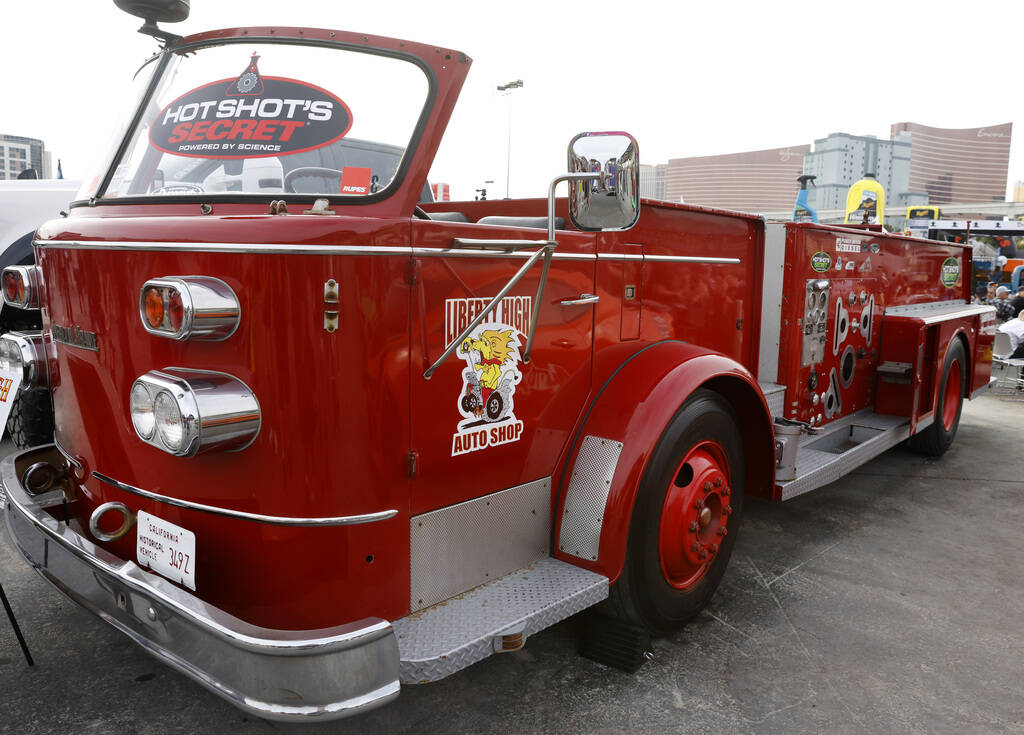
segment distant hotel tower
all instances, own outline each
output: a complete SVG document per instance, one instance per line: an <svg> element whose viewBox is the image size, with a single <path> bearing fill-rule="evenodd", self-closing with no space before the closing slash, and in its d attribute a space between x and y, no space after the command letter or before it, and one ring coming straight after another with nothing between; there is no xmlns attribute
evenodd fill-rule
<svg viewBox="0 0 1024 735"><path fill-rule="evenodd" d="M788 147L739 153L668 160L665 178L667 200L678 202L680 198L687 203L751 212L772 211L791 209L798 189L797 177L802 173L804 155L811 150L808 144Z"/></svg>
<svg viewBox="0 0 1024 735"><path fill-rule="evenodd" d="M957 129L935 128L911 122L904 122L891 125L891 134L894 139L900 131L911 133L910 179L908 188L912 191L927 192L929 204L999 201L1004 201L1006 192L1012 123L979 128Z"/></svg>

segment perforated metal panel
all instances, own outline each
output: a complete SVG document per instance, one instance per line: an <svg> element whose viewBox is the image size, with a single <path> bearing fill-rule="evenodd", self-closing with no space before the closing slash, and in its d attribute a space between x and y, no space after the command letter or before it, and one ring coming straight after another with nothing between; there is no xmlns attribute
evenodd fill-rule
<svg viewBox="0 0 1024 735"><path fill-rule="evenodd" d="M414 611L425 608L548 556L550 551L550 478L544 478L472 500L412 517L410 521L410 546L411 560L410 609Z"/></svg>
<svg viewBox="0 0 1024 735"><path fill-rule="evenodd" d="M608 578L552 558L546 558L440 604L393 622L400 652L400 679L405 684L430 682L443 678L494 653L493 639L504 632L521 631L525 638L605 599L608 594Z"/></svg>
<svg viewBox="0 0 1024 735"><path fill-rule="evenodd" d="M762 382L759 384L765 398L771 417L784 416L786 387L782 385Z"/></svg>
<svg viewBox="0 0 1024 735"><path fill-rule="evenodd" d="M589 435L582 440L566 496L559 537L559 550L585 560L597 560L606 504L616 466L623 447L621 442Z"/></svg>

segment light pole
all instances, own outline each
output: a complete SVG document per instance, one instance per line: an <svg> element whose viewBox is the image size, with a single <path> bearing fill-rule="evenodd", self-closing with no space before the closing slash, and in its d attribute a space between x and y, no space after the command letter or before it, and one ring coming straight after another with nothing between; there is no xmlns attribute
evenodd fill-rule
<svg viewBox="0 0 1024 735"><path fill-rule="evenodd" d="M511 141L511 130L512 114L511 101L508 104L508 125L507 148L506 177L506 199L510 198L510 163ZM502 85L498 85L496 89L507 97L511 94L511 89L523 88L523 80L519 79Z"/></svg>

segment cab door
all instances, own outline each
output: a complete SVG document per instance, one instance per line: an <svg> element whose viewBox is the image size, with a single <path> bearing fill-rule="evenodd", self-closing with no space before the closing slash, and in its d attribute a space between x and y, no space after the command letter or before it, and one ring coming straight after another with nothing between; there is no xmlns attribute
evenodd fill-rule
<svg viewBox="0 0 1024 735"><path fill-rule="evenodd" d="M590 390L594 304L595 237L586 233L559 231L541 302L536 301L544 261L537 262L482 323L463 339L451 356L427 379L423 374L520 269L539 245L515 252L453 247L453 238L546 240L546 232L539 229L417 220L413 222L411 330L411 516L550 476ZM539 312L530 362L523 360L533 312Z"/></svg>

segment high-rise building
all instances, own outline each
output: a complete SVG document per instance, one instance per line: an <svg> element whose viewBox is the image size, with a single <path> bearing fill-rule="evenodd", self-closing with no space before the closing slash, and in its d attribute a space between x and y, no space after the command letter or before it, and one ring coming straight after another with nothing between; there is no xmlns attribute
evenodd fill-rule
<svg viewBox="0 0 1024 735"><path fill-rule="evenodd" d="M688 203L750 212L775 211L793 206L798 188L797 177L802 173L804 156L811 150L809 144L731 154L674 159L668 160L666 176L666 198L671 201L684 201Z"/></svg>
<svg viewBox="0 0 1024 735"><path fill-rule="evenodd" d="M935 128L911 122L894 123L891 128L893 138L902 133L910 133L912 144L909 183L909 190L927 192L929 204L940 204L967 202L1004 201L1006 192L1012 123L978 128L956 129Z"/></svg>
<svg viewBox="0 0 1024 735"><path fill-rule="evenodd" d="M668 168L667 164L658 164L654 165L640 164L640 196L646 198L663 200L667 199L666 177Z"/></svg>
<svg viewBox="0 0 1024 735"><path fill-rule="evenodd" d="M49 152L45 150L45 145L42 140L18 136L0 134L0 179L15 179L25 170L31 168L36 172L38 178L52 178Z"/></svg>
<svg viewBox="0 0 1024 735"><path fill-rule="evenodd" d="M814 151L805 155L803 173L817 177L809 192L808 202L816 210L844 208L848 191L852 184L870 174L885 188L887 206L899 208L924 203L922 196L915 196L910 191L909 178L912 150L910 134L898 133L892 141L881 140L873 136L858 136L845 133L831 133L827 137L814 140Z"/></svg>

